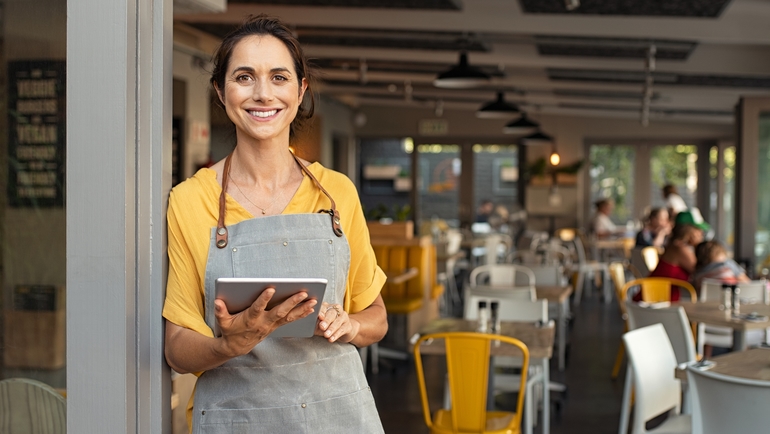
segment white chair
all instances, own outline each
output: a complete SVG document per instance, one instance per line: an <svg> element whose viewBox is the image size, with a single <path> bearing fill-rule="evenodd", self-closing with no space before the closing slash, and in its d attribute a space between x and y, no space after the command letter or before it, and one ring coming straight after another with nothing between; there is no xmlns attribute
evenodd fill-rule
<svg viewBox="0 0 770 434"><path fill-rule="evenodd" d="M66 434L66 400L54 389L42 382L25 378L11 378L0 381L0 431L20 434L27 433Z"/></svg>
<svg viewBox="0 0 770 434"><path fill-rule="evenodd" d="M715 326L699 322L698 327L697 350L698 354L704 354L705 345L723 348L733 348L733 332L732 328ZM749 282L742 282L737 284L741 291L740 296L741 302L758 303L768 304L766 289L767 285L767 280L757 280ZM700 290L699 301L720 301L722 297L722 282L714 279L703 279ZM746 341L748 345L757 345L767 340L767 330L749 330L746 334Z"/></svg>
<svg viewBox="0 0 770 434"><path fill-rule="evenodd" d="M659 323L663 325L666 331L675 354L677 363L684 363L694 361L697 359L695 348L695 343L688 319L683 307L679 306L662 308L643 307L636 303L631 302L627 302L626 307L628 318L629 330L632 330Z"/></svg>
<svg viewBox="0 0 770 434"><path fill-rule="evenodd" d="M528 267L534 276L534 281L536 285L545 286L564 286L565 282L564 276L563 267L559 265L532 265Z"/></svg>
<svg viewBox="0 0 770 434"><path fill-rule="evenodd" d="M693 410L692 423L693 433L704 434L745 433L758 433L767 432L770 425L770 413L768 405L770 401L770 381L752 380L724 375L706 370L702 370L694 365L689 365L686 372L693 396Z"/></svg>
<svg viewBox="0 0 770 434"><path fill-rule="evenodd" d="M466 300L466 305L464 318L468 320L478 320L478 311L477 306L479 301L486 301L488 307L492 301L497 301L499 305L499 316L502 321L539 322L548 322L548 300L526 300L515 294L515 290L502 290L485 291L493 296L486 297L479 291L469 287L470 298ZM535 419L533 402L536 398L534 391L534 386L543 382L544 377L540 366L531 364L525 394L525 402L524 406L526 418L525 434L531 434ZM520 378L517 374L495 373L493 386L496 393L515 392L519 390ZM497 356L495 360L495 367L504 368L517 368L521 366L520 358L514 357L503 357ZM549 405L547 402L542 405Z"/></svg>
<svg viewBox="0 0 770 434"><path fill-rule="evenodd" d="M693 362L697 359L693 334L689 321L683 307L679 306L664 308L643 307L638 304L628 301L626 305L629 330L633 330L655 324L663 324L675 354L677 364ZM691 402L687 385L682 384L683 394L682 413L691 414ZM623 401L621 412L629 412L631 403ZM627 415L623 415L621 420L628 420Z"/></svg>
<svg viewBox="0 0 770 434"><path fill-rule="evenodd" d="M488 264L475 267L471 272L469 278L470 282L470 286L484 285L510 287L518 286L525 287L534 287L535 283L535 274L527 267L511 264Z"/></svg>
<svg viewBox="0 0 770 434"><path fill-rule="evenodd" d="M627 332L623 337L629 361L624 392L624 402L629 402L632 387L635 394L635 407L632 434L655 433L673 434L678 433L687 434L691 433L691 417L687 415L680 415L681 397L681 383L674 375L677 364L674 352L663 324L656 324ZM662 424L651 430L646 430L646 422L668 411L672 411ZM619 433L623 434L624 421L621 420Z"/></svg>
<svg viewBox="0 0 770 434"><path fill-rule="evenodd" d="M576 272L574 299L575 305L579 305L581 301L586 276L594 276L595 273L601 273L604 299L605 303L609 303L612 298L611 293L612 291L608 263L591 260L588 259L587 250L583 241L584 235L578 229L564 228L557 231L557 237L565 243L570 243L575 256L572 271Z"/></svg>

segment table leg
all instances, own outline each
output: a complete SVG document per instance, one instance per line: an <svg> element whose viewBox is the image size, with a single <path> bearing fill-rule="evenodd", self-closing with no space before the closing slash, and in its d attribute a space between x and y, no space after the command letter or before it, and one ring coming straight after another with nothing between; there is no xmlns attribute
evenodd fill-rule
<svg viewBox="0 0 770 434"><path fill-rule="evenodd" d="M747 332L735 329L733 331L733 351L744 351L747 349L746 338L746 333Z"/></svg>
<svg viewBox="0 0 770 434"><path fill-rule="evenodd" d="M543 418L542 433L545 434L550 434L550 388L549 359L544 358L542 362L543 366L543 409L542 414Z"/></svg>
<svg viewBox="0 0 770 434"><path fill-rule="evenodd" d="M559 371L564 371L565 367L566 338L567 328L567 322L568 298L566 298L559 304L558 321L558 367Z"/></svg>

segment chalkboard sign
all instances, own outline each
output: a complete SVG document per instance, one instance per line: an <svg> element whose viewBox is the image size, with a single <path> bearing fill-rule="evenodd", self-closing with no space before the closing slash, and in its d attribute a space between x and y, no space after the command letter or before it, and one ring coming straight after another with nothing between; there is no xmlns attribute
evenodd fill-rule
<svg viewBox="0 0 770 434"><path fill-rule="evenodd" d="M42 61L16 61L8 63L8 157L9 164L8 195L9 205L13 207L64 207L65 177L65 109L66 101L65 92L66 84L65 79L66 63L62 60L46 60Z"/></svg>
<svg viewBox="0 0 770 434"><path fill-rule="evenodd" d="M13 294L13 309L19 311L55 311L63 307L63 302L62 298L63 296L55 285L16 285Z"/></svg>

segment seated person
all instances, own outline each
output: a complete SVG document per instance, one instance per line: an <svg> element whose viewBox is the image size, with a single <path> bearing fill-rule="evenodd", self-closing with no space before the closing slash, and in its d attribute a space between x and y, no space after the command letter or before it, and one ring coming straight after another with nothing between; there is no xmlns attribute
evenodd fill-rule
<svg viewBox="0 0 770 434"><path fill-rule="evenodd" d="M686 211L688 208L685 202L682 198L678 193L676 186L672 184L666 184L662 189L662 194L664 199L671 218L674 218L679 212Z"/></svg>
<svg viewBox="0 0 770 434"><path fill-rule="evenodd" d="M477 209L476 222L479 223L484 223L488 222L489 218L492 214L494 210L494 204L492 200L487 199L482 200Z"/></svg>
<svg viewBox="0 0 770 434"><path fill-rule="evenodd" d="M727 258L727 253L725 247L718 241L704 241L696 246L695 252L697 260L695 273L692 275L691 279L694 286L699 289L702 285L703 279L714 279L727 283L748 282L750 279L746 274L744 269L731 259Z"/></svg>
<svg viewBox="0 0 770 434"><path fill-rule="evenodd" d="M591 219L589 231L598 238L606 238L626 232L625 231L625 227L619 229L610 218L614 206L614 202L610 199L601 199L595 202L596 212L592 219Z"/></svg>
<svg viewBox="0 0 770 434"><path fill-rule="evenodd" d="M671 231L671 225L668 212L666 208L653 208L647 217L645 225L641 231L637 233L635 247L642 247L652 246L656 247L663 247L665 243L666 238Z"/></svg>
<svg viewBox="0 0 770 434"><path fill-rule="evenodd" d="M689 281L690 275L695 271L696 259L694 251L694 247L702 241L703 237L702 231L696 227L691 225L676 225L673 229L664 251L660 256L657 267L651 272L649 277L666 277ZM679 288L672 288L671 295L671 301L678 301L680 297L679 292ZM634 297L634 301L641 301L641 294L638 293Z"/></svg>

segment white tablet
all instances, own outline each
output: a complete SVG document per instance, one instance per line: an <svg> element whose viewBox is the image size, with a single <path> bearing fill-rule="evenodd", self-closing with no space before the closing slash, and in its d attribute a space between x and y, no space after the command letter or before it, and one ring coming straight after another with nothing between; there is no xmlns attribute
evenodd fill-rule
<svg viewBox="0 0 770 434"><path fill-rule="evenodd" d="M313 313L304 318L289 323L277 328L270 336L275 337L309 337L313 336L320 308L328 281L322 278L217 278L215 285L215 297L224 301L228 311L232 314L240 312L250 307L263 291L268 288L275 288L275 293L269 302L266 309L269 310L300 291L307 291L308 297L305 301L314 299L318 301L314 308ZM221 336L220 332L215 323L214 336Z"/></svg>

